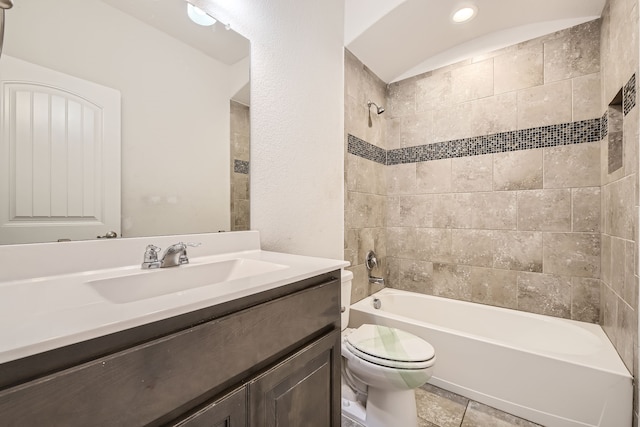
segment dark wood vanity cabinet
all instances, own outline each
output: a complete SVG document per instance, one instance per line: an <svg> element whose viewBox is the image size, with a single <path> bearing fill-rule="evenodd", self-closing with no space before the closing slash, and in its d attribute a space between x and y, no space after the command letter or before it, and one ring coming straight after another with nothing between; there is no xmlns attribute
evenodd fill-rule
<svg viewBox="0 0 640 427"><path fill-rule="evenodd" d="M338 271L279 288L258 297L215 309L224 312L216 315L210 309L202 312L203 320L198 323L93 359L0 390L0 425L5 426L168 426L182 427L217 426L235 427L250 426L340 426L340 285ZM193 314L184 318L193 322Z"/></svg>

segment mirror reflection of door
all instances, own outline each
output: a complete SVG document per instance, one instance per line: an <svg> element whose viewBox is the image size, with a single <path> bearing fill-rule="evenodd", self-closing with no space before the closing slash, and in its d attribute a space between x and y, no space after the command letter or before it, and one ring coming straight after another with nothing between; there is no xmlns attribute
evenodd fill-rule
<svg viewBox="0 0 640 427"><path fill-rule="evenodd" d="M25 243L44 241L92 239L112 231L120 234L120 96L119 91L4 55L0 59L0 119L1 123L0 146L0 244L21 241Z"/></svg>

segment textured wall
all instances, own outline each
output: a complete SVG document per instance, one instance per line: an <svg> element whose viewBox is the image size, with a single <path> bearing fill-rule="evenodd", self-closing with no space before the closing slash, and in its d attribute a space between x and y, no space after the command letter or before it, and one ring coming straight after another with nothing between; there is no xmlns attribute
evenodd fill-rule
<svg viewBox="0 0 640 427"><path fill-rule="evenodd" d="M344 110L343 106L344 74L343 64L344 2L337 0L318 2L292 2L288 0L238 0L231 2L214 2L210 0L193 1L251 40L251 228L260 232L263 249L339 259L343 259L344 177L343 143Z"/></svg>
<svg viewBox="0 0 640 427"><path fill-rule="evenodd" d="M601 170L603 227L602 232L602 297L601 324L631 372L637 375L638 341L638 236L638 127L639 119L637 107L629 109L627 104L627 114L623 116L622 123L623 134L621 167L609 174L608 137L602 141L602 163ZM626 84L625 93L636 92L636 82L627 85L632 75L638 74L638 0L610 0L603 11L601 37L602 111L606 111L608 105ZM635 425L637 425L638 403L638 382L636 379ZM609 139L617 134L609 116Z"/></svg>
<svg viewBox="0 0 640 427"><path fill-rule="evenodd" d="M230 117L231 155L230 162L231 184L230 192L231 230L233 231L250 230L249 164L250 142L250 108L232 100L230 103Z"/></svg>

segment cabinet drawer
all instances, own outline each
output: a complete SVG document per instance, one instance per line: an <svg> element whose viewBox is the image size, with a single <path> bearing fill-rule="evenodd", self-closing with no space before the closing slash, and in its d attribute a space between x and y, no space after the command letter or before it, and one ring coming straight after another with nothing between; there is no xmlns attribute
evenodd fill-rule
<svg viewBox="0 0 640 427"><path fill-rule="evenodd" d="M179 411L184 412L203 403L236 382L249 375L320 333L339 325L339 313L340 283L335 280L328 283L267 302L156 340L0 392L0 412L4 424L11 426L27 426L42 425L66 427L96 425L138 426L159 423L167 417L175 418Z"/></svg>

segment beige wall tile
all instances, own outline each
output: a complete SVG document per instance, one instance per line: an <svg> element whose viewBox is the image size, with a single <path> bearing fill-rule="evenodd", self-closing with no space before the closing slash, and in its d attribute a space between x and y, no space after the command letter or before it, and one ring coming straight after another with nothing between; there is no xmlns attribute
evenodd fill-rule
<svg viewBox="0 0 640 427"><path fill-rule="evenodd" d="M511 152L497 153L493 155L493 190L516 190L539 189L543 187L543 174L542 159L543 149L534 149Z"/></svg>
<svg viewBox="0 0 640 427"><path fill-rule="evenodd" d="M495 93L498 94L536 86L543 84L543 43L527 46L507 52L494 58L494 71Z"/></svg>
<svg viewBox="0 0 640 427"><path fill-rule="evenodd" d="M571 319L593 323L599 323L600 311L600 280L596 279L582 278L572 278L571 299Z"/></svg>
<svg viewBox="0 0 640 427"><path fill-rule="evenodd" d="M493 95L493 59L488 59L481 62L463 66L456 68L451 71L451 79L452 103L459 103L486 97Z"/></svg>
<svg viewBox="0 0 640 427"><path fill-rule="evenodd" d="M611 286L611 255L612 247L611 236L605 234L601 234L601 279L606 285Z"/></svg>
<svg viewBox="0 0 640 427"><path fill-rule="evenodd" d="M355 191L359 192L382 195L386 195L386 173L385 166L379 163L354 155L350 154L348 155L356 159L348 166L355 167Z"/></svg>
<svg viewBox="0 0 640 427"><path fill-rule="evenodd" d="M600 21L596 20L571 28L567 36L544 43L544 63L545 83L553 82L598 72L600 68Z"/></svg>
<svg viewBox="0 0 640 427"><path fill-rule="evenodd" d="M470 281L471 271L472 267L452 264L433 263L433 288L434 295L461 300L471 301L471 286Z"/></svg>
<svg viewBox="0 0 640 427"><path fill-rule="evenodd" d="M515 92L482 98L471 102L471 116L470 131L472 136L488 135L503 132L512 131L517 129L517 96Z"/></svg>
<svg viewBox="0 0 640 427"><path fill-rule="evenodd" d="M613 291L607 286L603 285L601 288L601 325L613 344L617 347L618 341L618 303L619 299Z"/></svg>
<svg viewBox="0 0 640 427"><path fill-rule="evenodd" d="M384 218L386 210L386 201L384 196L354 192L348 192L346 211L347 224L352 228L384 227Z"/></svg>
<svg viewBox="0 0 640 427"><path fill-rule="evenodd" d="M483 267L491 267L493 263L493 231L481 230L469 230L453 229L451 232L451 255L454 263L468 265Z"/></svg>
<svg viewBox="0 0 640 427"><path fill-rule="evenodd" d="M541 232L494 231L494 260L493 264L494 268L522 271L538 272L542 272L543 268L543 237Z"/></svg>
<svg viewBox="0 0 640 427"><path fill-rule="evenodd" d="M357 264L364 264L366 255L368 251L373 250L376 254L379 260L386 257L387 253L386 242L386 232L385 228L364 228L362 229L358 229L358 251ZM375 273L381 273L380 271Z"/></svg>
<svg viewBox="0 0 640 427"><path fill-rule="evenodd" d="M402 117L397 118L387 118L386 122L385 141L386 149L391 150L401 148L400 135L401 127L401 123Z"/></svg>
<svg viewBox="0 0 640 427"><path fill-rule="evenodd" d="M570 318L571 314L571 278L556 275L535 273L518 272L518 309L530 312L547 315L566 318Z"/></svg>
<svg viewBox="0 0 640 427"><path fill-rule="evenodd" d="M345 128L346 132L359 138L366 140L367 138L368 114L366 107L366 104L361 104L354 97L347 96L345 104ZM369 141L368 142L373 143L373 141Z"/></svg>
<svg viewBox="0 0 640 427"><path fill-rule="evenodd" d="M443 159L417 163L416 169L417 177L417 191L420 193L446 193L452 190L451 172L452 170L451 164L453 159Z"/></svg>
<svg viewBox="0 0 640 427"><path fill-rule="evenodd" d="M577 77L572 80L573 100L573 121L579 121L602 117L603 113L601 97L600 72L583 76Z"/></svg>
<svg viewBox="0 0 640 427"><path fill-rule="evenodd" d="M456 158L451 159L452 192L460 192L492 191L493 166L492 154L485 155Z"/></svg>
<svg viewBox="0 0 640 427"><path fill-rule="evenodd" d="M600 142L593 142L591 143L585 143L545 148L543 149L544 179L544 188L592 187L599 186L600 180L599 174L600 162Z"/></svg>
<svg viewBox="0 0 640 427"><path fill-rule="evenodd" d="M452 100L452 81L451 72L429 73L428 75L417 78L416 85L416 112L421 112L440 109L451 104Z"/></svg>
<svg viewBox="0 0 640 427"><path fill-rule="evenodd" d="M418 260L400 259L399 262L399 268L398 281L392 286L395 288L425 294L433 294L433 263Z"/></svg>
<svg viewBox="0 0 640 427"><path fill-rule="evenodd" d="M357 170L358 156L346 153L346 148L345 151L345 163L344 167L345 179L345 195L347 191L356 191L357 175ZM345 148L347 143L345 140Z"/></svg>
<svg viewBox="0 0 640 427"><path fill-rule="evenodd" d="M440 228L472 228L472 215L477 206L475 206L470 193L460 193L458 194L438 194L434 195L433 204L433 227Z"/></svg>
<svg viewBox="0 0 640 427"><path fill-rule="evenodd" d="M639 114L640 109L635 107L624 117L623 124L623 136L624 158L624 170L627 175L638 172L638 154L639 128L640 121Z"/></svg>
<svg viewBox="0 0 640 427"><path fill-rule="evenodd" d="M624 244L625 244L624 281L622 288L621 296L626 303L634 310L638 310L638 277L635 273L636 269L635 264L637 260L636 253L636 243L632 241L625 241Z"/></svg>
<svg viewBox="0 0 640 427"><path fill-rule="evenodd" d="M412 164L391 165L386 167L387 179L387 194L391 195L412 194L416 194L416 163L410 163Z"/></svg>
<svg viewBox="0 0 640 427"><path fill-rule="evenodd" d="M359 236L358 229L353 229L345 228L344 255L344 259L350 262L351 266L355 266L359 263L358 248L358 242Z"/></svg>
<svg viewBox="0 0 640 427"><path fill-rule="evenodd" d="M462 103L439 109L434 111L434 141L437 142L464 138L473 136L471 132L471 103Z"/></svg>
<svg viewBox="0 0 640 427"><path fill-rule="evenodd" d="M529 231L571 231L572 224L571 221L572 216L571 189L551 189L549 190L531 190L518 192L518 230Z"/></svg>
<svg viewBox="0 0 640 427"><path fill-rule="evenodd" d="M635 228L634 211L636 192L636 175L630 175L626 177L608 185L604 186L603 209L605 233L625 239L630 240L635 239Z"/></svg>
<svg viewBox="0 0 640 427"><path fill-rule="evenodd" d="M416 259L416 229L408 227L386 227L386 243L387 253L391 256L398 258Z"/></svg>
<svg viewBox="0 0 640 427"><path fill-rule="evenodd" d="M476 268L474 267L471 272L472 301L479 303L509 308L517 308L517 271L491 269L489 268Z"/></svg>
<svg viewBox="0 0 640 427"><path fill-rule="evenodd" d="M518 129L525 129L542 126L571 122L572 120L572 87L570 79L558 82L530 88L518 91L517 96L518 121L517 123Z"/></svg>
<svg viewBox="0 0 640 427"><path fill-rule="evenodd" d="M600 234L592 233L544 233L543 244L543 264L545 273L581 277L599 278L600 272Z"/></svg>
<svg viewBox="0 0 640 427"><path fill-rule="evenodd" d="M572 230L575 232L599 232L601 223L601 194L600 187L587 187L572 189Z"/></svg>
<svg viewBox="0 0 640 427"><path fill-rule="evenodd" d="M392 118L397 117L412 115L416 112L415 106L416 92L416 83L415 79L407 79L400 82L392 83L388 86L387 100L388 106L385 114Z"/></svg>
<svg viewBox="0 0 640 427"><path fill-rule="evenodd" d="M364 264L352 267L348 269L353 272L354 276L352 282L351 300L351 304L352 304L368 296L369 294L368 274Z"/></svg>
<svg viewBox="0 0 640 427"><path fill-rule="evenodd" d="M479 229L502 230L515 230L517 222L517 203L516 192L510 191L505 191L501 192L469 193L470 205L467 211L467 216L469 212L472 220L472 228Z"/></svg>
<svg viewBox="0 0 640 427"><path fill-rule="evenodd" d="M418 228L416 231L416 255L419 260L444 263L450 263L453 261L452 256L452 238L451 236L452 230L448 229L430 228Z"/></svg>
<svg viewBox="0 0 640 427"><path fill-rule="evenodd" d="M617 323L618 341L616 347L628 370L632 370L633 366L634 350L637 346L637 328L638 318L637 314L629 305L622 301L618 301L618 318Z"/></svg>
<svg viewBox="0 0 640 427"><path fill-rule="evenodd" d="M423 113L401 117L400 126L400 143L402 147L409 147L428 144L434 142L433 137L433 111L429 111Z"/></svg>
<svg viewBox="0 0 640 427"><path fill-rule="evenodd" d="M345 96L349 96L355 100L360 104L367 101L364 98L364 83L363 79L364 65L349 51L345 48Z"/></svg>
<svg viewBox="0 0 640 427"><path fill-rule="evenodd" d="M403 226L422 227L431 227L433 222L433 195L425 194L427 195L405 196L393 196L388 199L387 208L387 218L386 225L393 227Z"/></svg>

